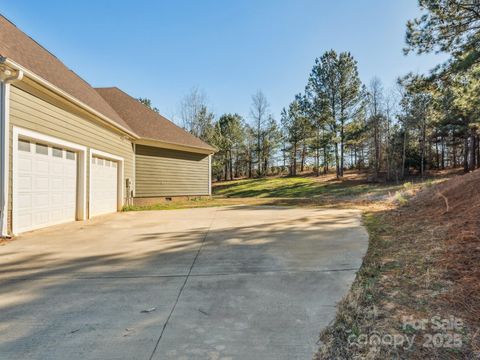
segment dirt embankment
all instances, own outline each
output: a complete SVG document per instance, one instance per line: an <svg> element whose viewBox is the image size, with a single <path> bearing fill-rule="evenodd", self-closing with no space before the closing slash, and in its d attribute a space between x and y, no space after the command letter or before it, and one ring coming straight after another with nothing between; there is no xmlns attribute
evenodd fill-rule
<svg viewBox="0 0 480 360"><path fill-rule="evenodd" d="M365 223L370 233L370 245L364 261L350 292L339 305L336 322L321 334L322 345L316 359L357 359L361 358L376 359L394 358L405 359L472 359L480 357L480 170L462 176L458 176L439 184L426 187L402 207L366 212ZM428 348L424 346L426 331L405 328L403 320L407 315L417 319L429 319L436 315L445 318L454 316L463 320L466 326L459 332L463 345L459 348L443 346ZM416 335L415 345L408 350L383 344L376 346L351 346L350 339L363 334L369 336L374 333L408 336Z"/></svg>
<svg viewBox="0 0 480 360"><path fill-rule="evenodd" d="M422 193L413 201L411 209L417 216L429 219L446 230L442 239L443 254L439 259L439 265L444 267L443 274L446 280L451 281L452 286L448 292L444 294L443 300L458 311L462 311L464 318L480 327L480 170L454 178Z"/></svg>

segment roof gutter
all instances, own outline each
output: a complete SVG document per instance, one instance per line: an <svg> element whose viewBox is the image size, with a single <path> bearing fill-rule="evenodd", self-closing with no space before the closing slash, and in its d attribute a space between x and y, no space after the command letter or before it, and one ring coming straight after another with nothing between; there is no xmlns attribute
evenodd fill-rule
<svg viewBox="0 0 480 360"><path fill-rule="evenodd" d="M90 113L101 119L110 125L126 133L135 139L138 139L139 137L136 133L118 124L112 120L101 113L95 110L81 101L72 96L46 80L25 68L11 60L5 57L0 57L0 64L4 64L9 67L21 73L27 77L42 85L57 94L78 106Z"/></svg>
<svg viewBox="0 0 480 360"><path fill-rule="evenodd" d="M214 148L206 148L188 145L183 144L174 142L168 142L155 139L147 138L141 138L135 141L136 144L150 146L163 148L183 151L188 152L204 154L209 155L213 154L218 151Z"/></svg>
<svg viewBox="0 0 480 360"><path fill-rule="evenodd" d="M10 84L22 80L24 73L21 69L15 70L5 66L0 61L0 150L1 148L0 157L0 237L9 237L8 232L7 220L8 218L8 201L9 179L9 131L10 127L9 122L9 112Z"/></svg>

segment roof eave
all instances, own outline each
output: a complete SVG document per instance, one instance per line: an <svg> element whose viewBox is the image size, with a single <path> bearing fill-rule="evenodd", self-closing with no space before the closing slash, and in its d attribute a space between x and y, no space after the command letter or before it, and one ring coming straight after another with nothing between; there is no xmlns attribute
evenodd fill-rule
<svg viewBox="0 0 480 360"><path fill-rule="evenodd" d="M16 70L21 70L25 76L38 83L62 97L78 106L97 117L104 121L110 125L124 132L129 135L135 140L141 137L134 132L120 125L106 116L92 108L68 93L59 88L43 78L39 76L10 59L9 58L0 56L0 62Z"/></svg>
<svg viewBox="0 0 480 360"><path fill-rule="evenodd" d="M168 142L160 140L143 137L135 140L135 144L150 146L163 148L188 152L204 154L209 155L214 154L217 150L214 148L199 147L188 145L172 142Z"/></svg>

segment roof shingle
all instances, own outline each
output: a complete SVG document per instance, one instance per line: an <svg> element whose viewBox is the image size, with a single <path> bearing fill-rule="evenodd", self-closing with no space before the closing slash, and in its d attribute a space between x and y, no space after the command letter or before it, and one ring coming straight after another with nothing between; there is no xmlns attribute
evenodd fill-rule
<svg viewBox="0 0 480 360"><path fill-rule="evenodd" d="M157 140L169 143L205 149L205 150L216 151L213 147L176 125L161 115L152 110L121 90L115 87L108 88L96 88L97 91L123 119L127 122L131 129L141 137L146 139Z"/></svg>
<svg viewBox="0 0 480 360"><path fill-rule="evenodd" d="M127 130L131 130L129 126L91 86L84 80L67 67L56 57L19 29L7 19L0 14L0 56L5 57L17 63L85 104L108 118Z"/></svg>
<svg viewBox="0 0 480 360"><path fill-rule="evenodd" d="M11 60L52 84L108 118L124 128L146 139L157 140L169 143L215 151L213 147L184 130L142 104L138 101L117 88L107 88L95 89L78 75L67 67L55 56L19 29L4 16L0 15L0 56Z"/></svg>

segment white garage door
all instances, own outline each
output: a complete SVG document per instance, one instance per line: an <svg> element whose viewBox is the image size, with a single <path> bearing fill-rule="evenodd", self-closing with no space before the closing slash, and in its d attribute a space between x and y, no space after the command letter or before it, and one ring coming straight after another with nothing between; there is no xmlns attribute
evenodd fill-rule
<svg viewBox="0 0 480 360"><path fill-rule="evenodd" d="M19 139L17 143L17 163L15 168L14 179L15 194L13 206L14 210L13 225L16 233L22 232L56 224L76 220L77 176L77 153L65 149L51 146L38 142Z"/></svg>
<svg viewBox="0 0 480 360"><path fill-rule="evenodd" d="M104 158L94 156L92 157L91 170L91 193L90 216L94 216L108 213L117 212L117 197L118 165L116 161L112 161Z"/></svg>

